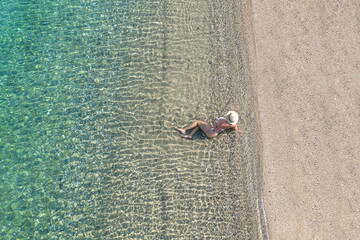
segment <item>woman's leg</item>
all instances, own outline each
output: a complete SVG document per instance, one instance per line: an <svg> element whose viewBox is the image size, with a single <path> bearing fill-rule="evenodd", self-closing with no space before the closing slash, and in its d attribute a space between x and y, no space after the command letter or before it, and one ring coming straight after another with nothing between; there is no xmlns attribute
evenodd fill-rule
<svg viewBox="0 0 360 240"><path fill-rule="evenodd" d="M186 138L191 139L196 132L201 128L199 127L195 127L191 132L191 133L182 137Z"/></svg>
<svg viewBox="0 0 360 240"><path fill-rule="evenodd" d="M185 128L176 128L176 130L177 130L183 134L188 130L194 128L194 130L189 134L183 137L188 138L192 138L192 136L200 129L198 128L202 129L207 136L207 137L212 138L216 136L217 135L211 127L205 122L199 120L191 124Z"/></svg>
<svg viewBox="0 0 360 240"><path fill-rule="evenodd" d="M200 120L196 121L192 123L188 126L187 127L182 129L183 128L176 128L176 131L177 129L180 133L185 134L187 130L194 128L198 126L199 122L203 122L202 121L198 121Z"/></svg>
<svg viewBox="0 0 360 240"><path fill-rule="evenodd" d="M204 122L199 122L198 126L202 129L207 136L207 137L212 138L216 137L217 135L217 134L213 129L213 128L206 123Z"/></svg>

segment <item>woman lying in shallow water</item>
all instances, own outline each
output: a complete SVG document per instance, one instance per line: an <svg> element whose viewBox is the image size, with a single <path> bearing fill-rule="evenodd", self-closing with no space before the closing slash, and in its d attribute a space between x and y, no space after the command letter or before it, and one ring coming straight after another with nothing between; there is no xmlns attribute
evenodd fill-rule
<svg viewBox="0 0 360 240"><path fill-rule="evenodd" d="M213 138L217 136L219 132L227 130L232 128L236 130L238 130L238 128L236 124L238 120L238 114L233 111L229 111L226 116L218 118L217 122L214 122L212 127L206 123L200 120L196 121L185 128L176 128L180 133L185 134L187 130L192 129L193 127L193 129L190 134L182 136L185 138L191 139L196 132L200 129L204 131L204 132L209 138Z"/></svg>

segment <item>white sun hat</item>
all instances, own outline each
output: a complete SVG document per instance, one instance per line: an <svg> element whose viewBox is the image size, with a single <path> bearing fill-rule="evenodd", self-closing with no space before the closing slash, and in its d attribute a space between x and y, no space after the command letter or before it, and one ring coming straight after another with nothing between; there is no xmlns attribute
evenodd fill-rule
<svg viewBox="0 0 360 240"><path fill-rule="evenodd" d="M238 114L234 111L230 111L226 114L225 118L228 123L232 125L237 123L238 121Z"/></svg>

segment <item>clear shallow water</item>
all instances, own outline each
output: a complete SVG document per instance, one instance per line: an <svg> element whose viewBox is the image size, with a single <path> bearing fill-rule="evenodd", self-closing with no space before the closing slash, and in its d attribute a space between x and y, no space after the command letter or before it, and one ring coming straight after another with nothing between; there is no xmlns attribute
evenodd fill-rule
<svg viewBox="0 0 360 240"><path fill-rule="evenodd" d="M219 3L208 1L72 1L70 5L67 1L8 1L0 5L0 64L0 181L0 238L11 239L41 238L80 239L249 239L262 238L257 202L256 176L257 148L251 96L243 70L240 48L236 43L238 39L231 23L236 15L232 1ZM238 111L242 117L243 132L223 134L213 140L207 140L199 133L196 141L188 141L180 138L174 127L185 125L196 118L211 122L212 118L226 113L230 108Z"/></svg>

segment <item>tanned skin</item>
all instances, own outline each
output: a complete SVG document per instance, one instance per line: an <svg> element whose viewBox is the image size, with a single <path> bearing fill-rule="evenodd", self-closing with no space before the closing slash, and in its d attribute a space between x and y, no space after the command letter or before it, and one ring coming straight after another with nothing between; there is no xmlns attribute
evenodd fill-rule
<svg viewBox="0 0 360 240"><path fill-rule="evenodd" d="M181 134L185 134L187 130L194 129L189 134L181 136L184 138L191 139L196 132L200 129L203 130L207 137L212 138L216 137L220 131L230 129L238 130L237 124L232 124L232 125L225 120L227 119L221 118L217 121L213 121L213 127L212 127L208 124L205 122L199 120L192 123L188 126L184 128L176 128Z"/></svg>

